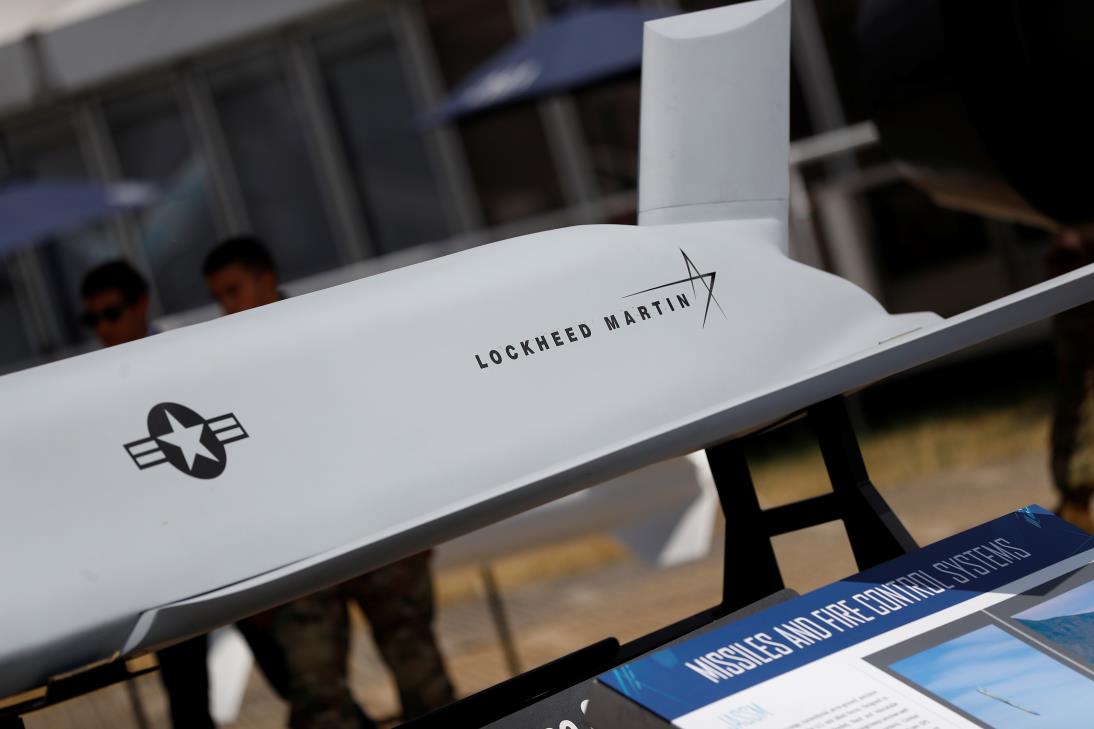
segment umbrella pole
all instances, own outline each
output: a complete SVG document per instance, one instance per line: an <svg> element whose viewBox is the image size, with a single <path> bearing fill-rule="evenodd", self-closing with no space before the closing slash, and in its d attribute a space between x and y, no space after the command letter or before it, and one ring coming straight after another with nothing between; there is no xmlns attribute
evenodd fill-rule
<svg viewBox="0 0 1094 729"><path fill-rule="evenodd" d="M511 677L520 674L521 670L516 644L492 566L485 562L480 565L480 572L486 591L487 603L493 624L498 635L507 671Z"/></svg>

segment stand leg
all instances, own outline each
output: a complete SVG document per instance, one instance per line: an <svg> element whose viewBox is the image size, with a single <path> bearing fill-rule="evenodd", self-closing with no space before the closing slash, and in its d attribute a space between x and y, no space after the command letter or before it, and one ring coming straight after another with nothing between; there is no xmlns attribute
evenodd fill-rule
<svg viewBox="0 0 1094 729"><path fill-rule="evenodd" d="M706 453L726 521L723 569L723 594L720 608L728 613L757 601L785 587L781 574L744 453L738 441L730 441L708 449Z"/></svg>
<svg viewBox="0 0 1094 729"><path fill-rule="evenodd" d="M487 601L493 622L499 638L507 670L511 676L516 676L521 673L520 664L515 642L501 596L491 566L487 563L483 563L480 567L480 572L486 591Z"/></svg>
<svg viewBox="0 0 1094 729"><path fill-rule="evenodd" d="M128 694L136 725L140 729L151 729L151 725L147 717L143 702L137 687L132 679L125 682L126 689Z"/></svg>
<svg viewBox="0 0 1094 729"><path fill-rule="evenodd" d="M860 569L866 569L917 549L917 544L871 482L843 398L824 401L810 409L809 415L828 473L853 552Z"/></svg>

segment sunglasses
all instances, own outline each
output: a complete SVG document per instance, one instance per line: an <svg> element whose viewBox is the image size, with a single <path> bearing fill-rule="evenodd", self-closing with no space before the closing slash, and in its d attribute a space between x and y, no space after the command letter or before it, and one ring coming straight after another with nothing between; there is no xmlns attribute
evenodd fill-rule
<svg viewBox="0 0 1094 729"><path fill-rule="evenodd" d="M116 323L121 317L129 305L114 305L106 307L98 311L85 311L80 318L81 325L93 330L101 321L108 323Z"/></svg>

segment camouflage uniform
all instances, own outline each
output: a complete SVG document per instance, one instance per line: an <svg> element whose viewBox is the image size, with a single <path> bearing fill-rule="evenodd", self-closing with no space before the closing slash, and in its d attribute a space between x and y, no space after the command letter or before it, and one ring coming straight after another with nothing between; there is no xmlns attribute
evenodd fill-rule
<svg viewBox="0 0 1094 729"><path fill-rule="evenodd" d="M251 618L272 635L279 648L287 677L285 696L290 705L290 729L359 729L375 726L354 701L347 682L347 662L350 643L350 630L346 599L356 600L370 622L375 642L393 674L398 687L404 718L411 719L453 701L453 694L432 629L434 605L429 562L429 551L374 571L332 589L290 603Z"/></svg>
<svg viewBox="0 0 1094 729"><path fill-rule="evenodd" d="M369 622L375 643L392 673L398 689L404 720L416 718L452 702L455 696L433 631L434 597L430 566L431 552L424 552L366 574L340 586L347 599L356 601Z"/></svg>
<svg viewBox="0 0 1094 729"><path fill-rule="evenodd" d="M1054 321L1054 338L1058 360L1058 377L1051 440L1051 464L1054 481L1062 496L1059 513L1077 525L1089 530L1091 525L1089 506L1094 490L1094 304L1085 304L1058 315ZM1050 252L1048 260L1050 274L1057 275L1094 261L1094 245L1088 240L1073 235L1067 240L1062 239Z"/></svg>
<svg viewBox="0 0 1094 729"><path fill-rule="evenodd" d="M290 706L289 726L293 729L361 729L374 727L355 702L349 689L347 678L347 665L349 642L348 617L342 596L335 589L316 593L257 615L250 619L253 629L269 635L277 649L274 669L284 674L283 689L278 691ZM263 672L270 672L262 662Z"/></svg>

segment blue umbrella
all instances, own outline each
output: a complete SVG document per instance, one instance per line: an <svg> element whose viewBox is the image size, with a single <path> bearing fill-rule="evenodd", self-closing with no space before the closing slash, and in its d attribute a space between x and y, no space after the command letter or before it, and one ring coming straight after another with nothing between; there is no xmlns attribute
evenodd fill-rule
<svg viewBox="0 0 1094 729"><path fill-rule="evenodd" d="M23 181L10 181L0 185L0 257L44 240L63 235L93 224L115 213L146 206L156 199L157 193L154 185L138 182L97 183L86 181L27 180Z"/></svg>
<svg viewBox="0 0 1094 729"><path fill-rule="evenodd" d="M579 7L560 16L497 54L463 82L422 121L428 124L442 123L505 104L546 96L608 78L640 67L642 50L643 23L664 14L656 11L628 6Z"/></svg>

